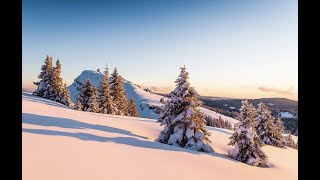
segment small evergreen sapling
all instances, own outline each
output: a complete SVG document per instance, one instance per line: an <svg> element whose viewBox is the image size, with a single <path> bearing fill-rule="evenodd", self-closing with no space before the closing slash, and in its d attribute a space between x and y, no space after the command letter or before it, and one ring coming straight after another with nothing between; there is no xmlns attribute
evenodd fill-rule
<svg viewBox="0 0 320 180"><path fill-rule="evenodd" d="M287 147L293 148L296 149L298 148L293 139L290 132L289 133L286 137L285 143Z"/></svg>
<svg viewBox="0 0 320 180"><path fill-rule="evenodd" d="M82 111L83 110L82 107L81 103L78 97L75 105L74 104L74 109L79 110L77 111Z"/></svg>
<svg viewBox="0 0 320 180"><path fill-rule="evenodd" d="M133 99L130 99L128 107L128 115L134 117L139 117L139 113L135 103Z"/></svg>
<svg viewBox="0 0 320 180"><path fill-rule="evenodd" d="M69 90L68 89L66 85L66 82L63 86L62 92L62 96L61 103L67 106L71 107L75 106L74 105L71 99Z"/></svg>

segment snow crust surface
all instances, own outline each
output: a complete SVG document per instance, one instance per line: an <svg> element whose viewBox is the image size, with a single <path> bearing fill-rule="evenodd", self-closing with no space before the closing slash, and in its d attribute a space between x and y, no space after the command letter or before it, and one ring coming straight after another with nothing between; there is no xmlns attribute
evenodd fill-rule
<svg viewBox="0 0 320 180"><path fill-rule="evenodd" d="M205 127L212 133L210 137L215 153L208 154L159 143L155 141L163 127L154 120L150 119L92 113L73 110L58 103L33 96L29 93L22 92L22 179L43 180L69 180L73 179L82 180L94 179L99 180L113 179L124 180L131 180L135 179L144 180L157 180L180 179L188 180L201 179L221 179L268 180L272 179L291 180L298 179L298 151L291 148L283 149L264 145L263 149L268 156L271 168L256 167L235 161L225 156L227 152L232 150L233 146L228 146L229 138L235 131L211 127Z"/></svg>

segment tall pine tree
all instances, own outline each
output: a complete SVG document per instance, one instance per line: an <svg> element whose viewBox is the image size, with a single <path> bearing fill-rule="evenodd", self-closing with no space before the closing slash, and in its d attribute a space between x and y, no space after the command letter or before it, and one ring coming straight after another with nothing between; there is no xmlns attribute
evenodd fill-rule
<svg viewBox="0 0 320 180"><path fill-rule="evenodd" d="M257 135L254 126L254 120L256 113L255 109L252 104L247 101L242 101L242 106L240 109L240 114L239 119L240 121L235 132L229 139L231 139L228 145L235 146L231 154L232 157L237 160L251 165L257 165L266 164L267 156L263 151L261 147L263 143Z"/></svg>
<svg viewBox="0 0 320 180"><path fill-rule="evenodd" d="M115 114L115 110L112 97L110 92L110 88L109 81L108 82L109 76L108 67L106 67L102 81L100 84L98 88L98 97L99 111L100 113L109 114Z"/></svg>
<svg viewBox="0 0 320 180"><path fill-rule="evenodd" d="M48 95L50 100L58 102L62 102L63 97L63 87L62 78L60 77L61 71L61 64L59 60L59 58L56 62L56 66L53 69L53 73L52 77L51 84L50 88L48 88Z"/></svg>
<svg viewBox="0 0 320 180"><path fill-rule="evenodd" d="M179 77L175 82L177 87L170 93L166 95L167 100L165 102L164 108L160 115L159 120L162 123L160 124L165 126L158 139L159 142L167 144L200 151L208 152L212 152L213 150L209 143L210 141L208 137L210 134L205 127L205 123L206 123L204 114L197 109L201 103L198 100L199 96L195 89L191 87L188 81L189 77L188 78L189 73L187 72L185 67L180 67L181 71Z"/></svg>
<svg viewBox="0 0 320 180"><path fill-rule="evenodd" d="M281 148L285 147L284 144L284 138L281 133L277 128L275 124L274 123L274 118L271 114L271 112L268 108L264 103L260 103L258 106L257 110L256 125L256 130L259 137L262 141L263 143L277 147L281 147Z"/></svg>
<svg viewBox="0 0 320 180"><path fill-rule="evenodd" d="M135 103L133 99L130 99L129 103L128 104L128 115L131 116L135 117L139 117L139 113Z"/></svg>
<svg viewBox="0 0 320 180"><path fill-rule="evenodd" d="M37 87L37 88L33 93L33 95L40 96L40 97L44 97L45 94L47 94L46 91L47 90L49 85L51 84L53 71L52 58L47 55L46 60L45 58L45 63L46 64L42 65L40 75L39 73L38 78L41 80L37 82L33 82Z"/></svg>
<svg viewBox="0 0 320 180"><path fill-rule="evenodd" d="M115 110L117 115L127 115L128 113L127 106L128 108L128 101L126 97L126 92L125 92L123 79L118 73L116 68L114 68L114 70L112 74L112 79L110 83L111 87L110 86L111 94L112 98L113 96L113 101L116 108Z"/></svg>
<svg viewBox="0 0 320 180"><path fill-rule="evenodd" d="M96 98L97 94L97 90L96 87L91 84L89 80L86 80L84 84L82 85L79 97L79 101L82 107L83 112L84 111L93 112L99 112L99 109L98 104Z"/></svg>

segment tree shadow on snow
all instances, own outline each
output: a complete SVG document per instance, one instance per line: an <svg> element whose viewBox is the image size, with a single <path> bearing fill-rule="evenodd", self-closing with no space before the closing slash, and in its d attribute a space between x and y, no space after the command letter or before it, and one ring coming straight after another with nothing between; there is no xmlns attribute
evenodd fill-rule
<svg viewBox="0 0 320 180"><path fill-rule="evenodd" d="M57 117L44 116L26 113L22 113L22 123L35 125L44 126L54 126L63 128L84 129L91 129L108 132L112 133L116 133L126 135L140 138L147 139L146 137L137 135L129 131L117 128L101 125L92 124L78 121L70 119Z"/></svg>
<svg viewBox="0 0 320 180"><path fill-rule="evenodd" d="M197 151L190 150L183 148L173 146L153 141L148 141L140 139L133 137L110 137L98 136L93 134L78 132L77 133L69 132L58 131L54 130L36 129L22 128L22 132L28 133L45 135L54 136L62 136L71 137L86 141L107 142L111 142L119 144L123 144L136 147L160 150L169 151L182 152L194 154L198 155L205 154L215 157L224 159L239 163L238 161L232 159L220 154L216 153L205 153Z"/></svg>

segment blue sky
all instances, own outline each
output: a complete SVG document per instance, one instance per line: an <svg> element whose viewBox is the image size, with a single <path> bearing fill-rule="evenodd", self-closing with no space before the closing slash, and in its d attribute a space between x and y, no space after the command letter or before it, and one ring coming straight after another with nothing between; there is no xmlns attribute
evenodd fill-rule
<svg viewBox="0 0 320 180"><path fill-rule="evenodd" d="M298 82L298 0L230 0L220 1L192 0L178 1L160 0L148 1L120 0L116 1L52 0L23 0L22 58L23 68L23 87L31 87L32 81L36 81L46 55L50 55L55 59L59 58L62 64L62 77L68 85L85 69L103 69L107 59L110 69L117 67L121 75L131 81L138 84L158 86L174 86L174 81L178 75L180 66L185 65L190 74L190 82L201 95L221 96L241 98L276 97L284 97L297 100Z"/></svg>

